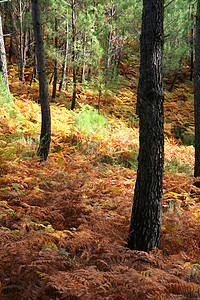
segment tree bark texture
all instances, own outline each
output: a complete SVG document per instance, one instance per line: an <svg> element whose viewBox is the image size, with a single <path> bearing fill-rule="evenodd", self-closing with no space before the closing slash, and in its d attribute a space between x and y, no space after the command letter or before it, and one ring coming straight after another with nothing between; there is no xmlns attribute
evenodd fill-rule
<svg viewBox="0 0 200 300"><path fill-rule="evenodd" d="M54 76L53 87L52 98L55 98L56 96L57 81L58 69L58 62L56 57L54 67ZM55 18L55 34L56 32L55 41L55 48L57 52L58 49L58 44L57 29L57 18Z"/></svg>
<svg viewBox="0 0 200 300"><path fill-rule="evenodd" d="M162 61L163 55L163 43L164 39L163 28L164 4L164 0L143 0L142 32L140 39L140 75L138 89L137 108L137 112L139 116L140 130L140 136L139 140L140 144L138 162L137 178L136 182L129 234L128 245L129 248L148 252L159 246L159 241L162 207L162 202L163 192L162 188L164 156L164 121L163 102L164 98L163 87L163 65Z"/></svg>
<svg viewBox="0 0 200 300"><path fill-rule="evenodd" d="M0 17L0 72L2 72L5 83L8 89L9 92L8 77L7 69L6 52L4 42L3 36L3 32L1 18L1 14Z"/></svg>
<svg viewBox="0 0 200 300"><path fill-rule="evenodd" d="M75 15L75 0L72 0L71 6L72 12L72 53L73 71L73 93L71 106L71 110L73 110L75 108L76 96L76 87L77 83L76 76L76 68L75 61L76 55L75 51L76 37L76 32Z"/></svg>
<svg viewBox="0 0 200 300"><path fill-rule="evenodd" d="M40 19L40 11L39 0L32 0L32 15L34 34L36 46L37 64L39 83L39 92L41 104L42 122L39 148L37 153L43 161L47 159L49 151L51 138L51 118L49 100L48 88L45 63L44 50L42 31L42 27Z"/></svg>
<svg viewBox="0 0 200 300"><path fill-rule="evenodd" d="M8 76L7 71L7 66L6 55L4 42L3 33L1 17L1 14L0 17L0 72L2 72L5 83L8 89L9 92Z"/></svg>
<svg viewBox="0 0 200 300"><path fill-rule="evenodd" d="M197 4L196 23L195 47L195 57L194 78L194 107L195 127L195 161L194 176L199 178L200 174L200 0L198 0Z"/></svg>

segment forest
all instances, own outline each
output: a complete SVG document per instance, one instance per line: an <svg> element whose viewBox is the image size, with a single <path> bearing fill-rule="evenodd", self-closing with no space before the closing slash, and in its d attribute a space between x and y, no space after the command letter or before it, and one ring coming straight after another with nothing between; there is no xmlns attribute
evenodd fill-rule
<svg viewBox="0 0 200 300"><path fill-rule="evenodd" d="M39 300L70 299L93 300L200 299L200 86L199 82L200 66L200 0L82 0L0 0L0 300Z"/></svg>

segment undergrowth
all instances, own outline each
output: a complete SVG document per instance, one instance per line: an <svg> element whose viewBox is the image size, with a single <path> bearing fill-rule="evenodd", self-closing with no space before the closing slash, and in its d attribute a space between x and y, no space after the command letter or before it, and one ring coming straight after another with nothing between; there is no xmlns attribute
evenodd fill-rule
<svg viewBox="0 0 200 300"><path fill-rule="evenodd" d="M194 147L182 145L174 139L169 122L165 129L165 170L163 186L163 211L160 248L150 253L129 250L125 247L129 228L136 175L138 148L138 134L137 118L132 118L134 97L130 100L131 89L128 82L125 91L120 91L113 99L108 90L107 99L102 99L102 115L98 114L94 104L96 100L92 93L87 95L88 105L81 105L74 111L70 111L63 105L56 103L51 104L52 122L52 143L48 161L42 165L35 155L37 148L41 122L40 106L32 100L26 98L28 94L20 92L31 87L14 82L11 88L16 96L11 103L0 103L0 172L0 299L84 299L198 299L200 295L199 259L200 253L200 225L199 220L200 212L199 199L200 189L193 184L192 169L194 162ZM166 103L168 121L173 115L174 120L180 113L177 100L174 104ZM7 113L13 109L18 115ZM183 96L183 89L177 93ZM123 118L118 117L123 110ZM109 99L109 107L105 104Z"/></svg>

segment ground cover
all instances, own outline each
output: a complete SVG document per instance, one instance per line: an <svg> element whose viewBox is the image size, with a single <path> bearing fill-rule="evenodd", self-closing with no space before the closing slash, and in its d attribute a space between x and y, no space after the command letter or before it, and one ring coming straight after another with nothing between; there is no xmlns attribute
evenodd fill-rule
<svg viewBox="0 0 200 300"><path fill-rule="evenodd" d="M58 97L51 103L52 119L52 140L51 151L47 162L42 164L35 156L40 129L40 112L37 81L30 87L28 83L22 84L17 80L16 69L10 66L9 73L12 92L15 98L7 101L0 100L0 170L0 291L1 299L189 299L198 299L200 295L200 188L193 178L194 150L192 143L193 128L192 85L188 82L177 82L173 93L165 92L165 163L163 213L160 249L148 254L143 252L131 251L126 248L126 241L129 227L137 165L138 137L138 122L134 113L135 109L137 84L135 75L124 66L123 76L127 77L126 86L117 94L108 90L102 96L101 117L90 106L97 107L98 97L93 91L79 90L77 110L73 112L66 109L70 103L71 97L69 92L58 93Z"/></svg>

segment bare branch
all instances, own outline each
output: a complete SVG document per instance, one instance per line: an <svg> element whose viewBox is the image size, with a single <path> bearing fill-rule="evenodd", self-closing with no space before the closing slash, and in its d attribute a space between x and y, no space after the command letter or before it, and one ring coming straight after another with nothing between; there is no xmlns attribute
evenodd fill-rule
<svg viewBox="0 0 200 300"><path fill-rule="evenodd" d="M165 9L173 2L175 1L173 0L171 0L169 3L164 6L164 10Z"/></svg>

